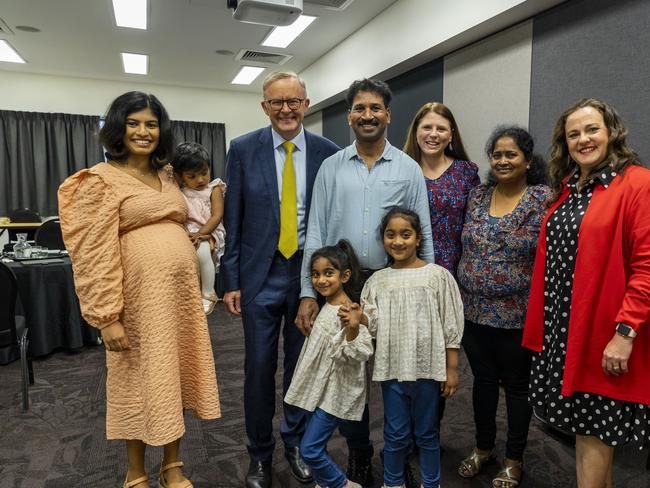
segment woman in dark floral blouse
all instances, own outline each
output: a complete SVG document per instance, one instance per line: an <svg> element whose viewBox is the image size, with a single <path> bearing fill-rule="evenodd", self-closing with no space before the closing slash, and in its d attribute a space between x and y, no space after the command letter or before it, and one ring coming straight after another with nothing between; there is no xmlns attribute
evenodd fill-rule
<svg viewBox="0 0 650 488"><path fill-rule="evenodd" d="M547 180L546 162L533 153L534 143L529 133L519 127L498 127L488 141L486 147L491 169L488 183L476 187L469 195L462 237L463 252L458 269L458 279L465 309L466 322L463 345L474 375L473 402L476 431L476 448L459 464L458 473L463 477L472 477L479 473L484 462L495 460L496 416L500 384L504 385L508 417L508 434L503 468L492 482L495 488L512 488L518 485L522 476L522 463L532 411L527 398L532 353L521 347L522 334L540 225L546 210L545 203L551 193Z"/></svg>
<svg viewBox="0 0 650 488"><path fill-rule="evenodd" d="M425 104L419 109L410 125L403 151L421 165L427 187L431 218L431 224L436 264L443 266L455 276L461 252L460 238L463 225L467 197L471 189L480 183L477 165L470 161L465 151L457 124L450 110L443 103L431 102Z"/></svg>

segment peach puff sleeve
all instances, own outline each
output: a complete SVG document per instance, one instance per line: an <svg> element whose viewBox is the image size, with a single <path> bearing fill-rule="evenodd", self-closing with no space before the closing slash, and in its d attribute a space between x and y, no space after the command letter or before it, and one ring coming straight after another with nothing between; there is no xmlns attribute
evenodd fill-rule
<svg viewBox="0 0 650 488"><path fill-rule="evenodd" d="M112 189L101 176L92 170L85 169L67 178L60 187L58 193L59 213L64 241L72 261L75 285L83 316L89 324L101 329L118 320L123 308L122 283L123 279L119 235L119 201Z"/></svg>

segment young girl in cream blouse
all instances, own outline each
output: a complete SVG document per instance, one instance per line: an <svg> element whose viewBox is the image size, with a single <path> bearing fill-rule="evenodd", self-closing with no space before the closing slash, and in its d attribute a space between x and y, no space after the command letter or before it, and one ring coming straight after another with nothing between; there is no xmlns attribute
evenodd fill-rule
<svg viewBox="0 0 650 488"><path fill-rule="evenodd" d="M341 305L349 305L358 298L360 269L357 258L349 242L341 239L335 246L327 246L314 252L310 261L312 286L326 301L319 313L309 336L305 341L289 388L283 401L312 412L300 445L300 455L311 469L318 487L339 488L362 488L358 484L348 480L344 472L332 461L327 452L327 444L331 436L340 423L361 419L367 399L366 363L373 351L372 340L367 327L357 323L343 326L338 316Z"/></svg>
<svg viewBox="0 0 650 488"><path fill-rule="evenodd" d="M418 447L422 484L423 488L440 488L440 459L438 421L438 405L441 396L447 397L454 394L458 385L458 353L463 331L463 311L461 297L453 276L442 266L427 263L417 256L422 234L421 225L417 214L405 208L394 208L382 219L381 232L385 248L390 257L390 266L373 274L362 289L361 305L355 304L340 309L341 320L349 327L359 323L366 325L376 340L373 380L381 383L384 407L384 487L404 487L404 462L413 436Z"/></svg>

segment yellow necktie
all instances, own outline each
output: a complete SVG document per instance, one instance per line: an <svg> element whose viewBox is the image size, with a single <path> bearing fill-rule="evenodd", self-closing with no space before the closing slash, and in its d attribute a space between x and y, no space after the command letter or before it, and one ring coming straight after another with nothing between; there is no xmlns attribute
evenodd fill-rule
<svg viewBox="0 0 650 488"><path fill-rule="evenodd" d="M287 141L282 144L286 152L286 156L284 165L282 183L280 218L280 234L278 248L282 255L287 259L294 255L298 248L297 196L296 179L292 156L295 146L292 142Z"/></svg>

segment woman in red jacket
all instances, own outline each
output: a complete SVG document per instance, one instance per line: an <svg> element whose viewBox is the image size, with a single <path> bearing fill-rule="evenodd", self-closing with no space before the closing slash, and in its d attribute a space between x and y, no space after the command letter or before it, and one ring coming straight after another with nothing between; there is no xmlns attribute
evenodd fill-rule
<svg viewBox="0 0 650 488"><path fill-rule="evenodd" d="M523 342L524 346L538 352L533 359L529 397L535 413L555 428L576 435L576 469L579 488L603 488L612 486L613 447L630 443L641 446L650 443L650 337L647 326L650 309L650 171L642 167L637 155L626 144L627 130L614 108L598 99L583 99L564 113L556 124L549 167L556 194L542 226L537 252Z"/></svg>

